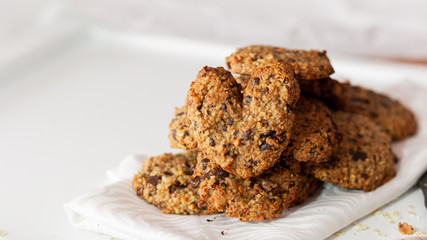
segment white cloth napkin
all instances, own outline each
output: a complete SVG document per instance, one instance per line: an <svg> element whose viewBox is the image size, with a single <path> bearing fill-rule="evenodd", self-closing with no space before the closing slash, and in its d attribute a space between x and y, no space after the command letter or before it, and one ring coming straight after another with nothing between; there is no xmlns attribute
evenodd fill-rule
<svg viewBox="0 0 427 240"><path fill-rule="evenodd" d="M419 123L419 130L417 135L401 142L393 144L393 150L400 159L398 166L398 172L395 178L386 184L372 192L365 193L361 191L347 190L326 183L323 188L301 205L285 211L280 218L272 221L250 222L240 222L236 219L227 217L223 214L206 216L192 216L170 215L163 214L160 210L137 197L131 185L131 178L139 169L144 156L131 156L123 160L118 168L108 172L108 176L112 183L79 197L65 204L65 209L71 223L78 228L110 235L118 238L131 239L213 239L219 238L224 239L296 239L305 240L324 239L352 222L366 215L399 196L410 188L427 168L427 110L425 106L427 102L427 90L409 82L404 82L394 86L386 91L391 96L400 100L415 112Z"/></svg>

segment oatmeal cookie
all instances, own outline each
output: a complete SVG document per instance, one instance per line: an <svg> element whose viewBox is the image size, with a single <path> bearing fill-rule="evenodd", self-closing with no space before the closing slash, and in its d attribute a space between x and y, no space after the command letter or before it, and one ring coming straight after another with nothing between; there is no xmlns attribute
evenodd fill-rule
<svg viewBox="0 0 427 240"><path fill-rule="evenodd" d="M155 157L151 157L143 162L142 168L134 177L132 183L133 187L139 197L156 206L165 213L170 214L196 214L201 215L217 212L214 210L207 211L207 206L202 204L198 206L199 198L196 189L189 184L189 179L197 162L196 158L197 154L194 150L188 152L174 155L170 154L165 154Z"/></svg>
<svg viewBox="0 0 427 240"><path fill-rule="evenodd" d="M230 73L221 67L216 68L204 67L199 73L196 79L191 85L187 94L186 105L186 110L190 123L190 132L196 140L198 148L224 169L245 179L256 176L274 165L289 142L294 117L293 110L299 97L299 86L293 75L291 67L283 63L277 63L255 69L251 76L248 86L242 92L241 87Z"/></svg>
<svg viewBox="0 0 427 240"><path fill-rule="evenodd" d="M241 221L253 221L268 220L278 218L284 210L295 204L304 200L309 195L303 191L311 191L311 187L316 183L307 175L302 175L299 163L295 161L280 161L274 167L269 169L259 176L249 179L245 179L222 170L219 166L210 161L203 153L199 153L198 162L191 180L194 187L198 187L198 192L201 198L199 204L209 206L207 210L215 210L224 211L227 216L237 218Z"/></svg>
<svg viewBox="0 0 427 240"><path fill-rule="evenodd" d="M394 167L394 155L391 150L391 138L382 128L365 116L342 112L334 112L332 115L338 131L341 133L341 140L338 147L333 150L331 161L326 163L312 164L313 169L312 171L315 177L323 181L332 183L344 188L355 189L360 189L366 191L372 191L395 176L396 171Z"/></svg>
<svg viewBox="0 0 427 240"><path fill-rule="evenodd" d="M347 91L348 96L348 100L342 110L366 116L382 127L395 141L402 140L416 133L417 129L417 122L412 112L398 101L392 99L385 95L377 93L371 90L364 88L355 86L351 86Z"/></svg>
<svg viewBox="0 0 427 240"><path fill-rule="evenodd" d="M327 106L322 102L313 98L301 95L295 110L295 118L290 143L282 155L288 158L297 160L303 162L324 162L329 161L333 148L337 141L335 126L331 118L331 112Z"/></svg>
<svg viewBox="0 0 427 240"><path fill-rule="evenodd" d="M176 108L173 118L169 126L170 133L169 134L170 146L173 148L177 148L187 150L196 149L197 145L189 130L189 122L185 112L184 106L180 108Z"/></svg>
<svg viewBox="0 0 427 240"><path fill-rule="evenodd" d="M343 107L348 100L347 91L350 87L350 83L342 83L338 81L331 78L324 78L326 79L310 80L301 80L299 81L301 92L307 95L320 99L328 104L328 106L334 109L339 109Z"/></svg>
<svg viewBox="0 0 427 240"><path fill-rule="evenodd" d="M341 83L335 80L329 78L315 81L300 81L300 87L302 92L324 100L331 107L335 109L366 116L378 124L391 136L394 141L402 140L415 134L417 130L417 122L412 112L406 107L398 101L394 100L387 96L362 87L354 86L347 83Z"/></svg>
<svg viewBox="0 0 427 240"><path fill-rule="evenodd" d="M239 49L230 56L226 58L226 63L231 72L241 74L250 74L255 69L273 61L281 61L290 63L294 69L296 79L310 80L326 78L331 74L335 72L326 54L326 51L305 50L287 49L278 47L258 45L253 45Z"/></svg>

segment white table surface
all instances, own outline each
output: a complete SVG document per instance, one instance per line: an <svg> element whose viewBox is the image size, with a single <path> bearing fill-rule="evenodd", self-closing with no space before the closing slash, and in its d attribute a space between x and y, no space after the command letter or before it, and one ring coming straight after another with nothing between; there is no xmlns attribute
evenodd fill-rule
<svg viewBox="0 0 427 240"><path fill-rule="evenodd" d="M108 239L108 236L78 230L70 225L63 209L63 203L106 183L105 171L115 167L127 155L139 153L154 155L170 151L168 139L168 126L175 106L183 105L187 89L199 70L206 65L215 66L224 65L224 57L232 52L233 48L177 39L147 36L134 36L109 32L80 32L70 40L55 40L55 51L48 51L52 46L48 45L37 51L0 66L0 229L8 233L0 239ZM382 85L410 79L422 83L422 77L427 78L427 68L423 67L391 64L372 61L330 56L339 77L352 79L365 86L378 86L378 80ZM420 189L414 188L381 211L387 212L401 211L401 220L415 220L427 226L427 215ZM372 231L377 228L389 235L397 230L396 224L382 224L375 214L359 222L370 226L369 230L358 232L350 226L342 236L334 236L330 239L365 239L375 236ZM389 76L375 74L390 68ZM407 213L412 210L416 215ZM396 73L396 68L403 70Z"/></svg>

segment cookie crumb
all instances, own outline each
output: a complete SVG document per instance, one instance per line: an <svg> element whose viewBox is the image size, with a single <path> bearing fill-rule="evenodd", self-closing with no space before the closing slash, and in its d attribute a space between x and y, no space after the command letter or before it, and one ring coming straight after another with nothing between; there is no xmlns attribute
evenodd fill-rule
<svg viewBox="0 0 427 240"><path fill-rule="evenodd" d="M386 237L387 235L382 233L377 229L373 229L374 234L375 233L380 237Z"/></svg>
<svg viewBox="0 0 427 240"><path fill-rule="evenodd" d="M107 240L114 240L116 239L110 236L105 239Z"/></svg>
<svg viewBox="0 0 427 240"><path fill-rule="evenodd" d="M341 230L339 232L338 230L335 234L335 235L340 236L341 236L345 233Z"/></svg>
<svg viewBox="0 0 427 240"><path fill-rule="evenodd" d="M414 206L413 205L409 205L409 208L414 209Z"/></svg>
<svg viewBox="0 0 427 240"><path fill-rule="evenodd" d="M383 213L382 216L387 219L392 219L391 215L388 213Z"/></svg>
<svg viewBox="0 0 427 240"><path fill-rule="evenodd" d="M4 230L0 230L0 236L5 236L9 233L8 232Z"/></svg>
<svg viewBox="0 0 427 240"><path fill-rule="evenodd" d="M416 215L413 211L409 211L408 214L412 215Z"/></svg>
<svg viewBox="0 0 427 240"><path fill-rule="evenodd" d="M423 232L419 231L418 231L413 234L416 236L427 236L427 234Z"/></svg>
<svg viewBox="0 0 427 240"><path fill-rule="evenodd" d="M357 225L358 223L359 222L355 221L350 224L354 225Z"/></svg>
<svg viewBox="0 0 427 240"><path fill-rule="evenodd" d="M398 211L394 211L392 215L393 219L397 220L401 219L400 213Z"/></svg>
<svg viewBox="0 0 427 240"><path fill-rule="evenodd" d="M414 230L412 226L405 222L403 223L399 222L398 227L399 232L406 235L412 235L414 232Z"/></svg>
<svg viewBox="0 0 427 240"><path fill-rule="evenodd" d="M207 222L213 222L216 218L215 217L211 219L206 219Z"/></svg>
<svg viewBox="0 0 427 240"><path fill-rule="evenodd" d="M358 224L354 227L357 232L362 231L363 231L369 228L369 227L363 224Z"/></svg>
<svg viewBox="0 0 427 240"><path fill-rule="evenodd" d="M374 210L373 215L376 215L381 214L381 210L379 209L375 211Z"/></svg>
<svg viewBox="0 0 427 240"><path fill-rule="evenodd" d="M392 220L392 221L389 222L392 224L394 224L396 222Z"/></svg>
<svg viewBox="0 0 427 240"><path fill-rule="evenodd" d="M221 235L226 235L227 233L225 231L221 231Z"/></svg>

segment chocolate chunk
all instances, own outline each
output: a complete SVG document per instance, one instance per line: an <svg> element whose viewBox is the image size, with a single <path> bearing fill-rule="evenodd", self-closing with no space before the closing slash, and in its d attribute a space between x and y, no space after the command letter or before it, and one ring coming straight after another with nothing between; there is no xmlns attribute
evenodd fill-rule
<svg viewBox="0 0 427 240"><path fill-rule="evenodd" d="M146 183L149 184L151 184L155 186L157 185L159 179L160 181L161 177L160 175L154 175L156 176L151 176L147 179Z"/></svg>
<svg viewBox="0 0 427 240"><path fill-rule="evenodd" d="M250 138L251 134L251 130L250 129L246 131L243 133L242 139L246 140Z"/></svg>
<svg viewBox="0 0 427 240"><path fill-rule="evenodd" d="M226 110L227 109L227 105L224 103L223 103L220 109L221 110Z"/></svg>
<svg viewBox="0 0 427 240"><path fill-rule="evenodd" d="M352 154L352 159L353 161L357 161L362 160L362 161L366 159L367 158L367 154L365 152L359 151L350 151L351 156Z"/></svg>
<svg viewBox="0 0 427 240"><path fill-rule="evenodd" d="M267 143L264 143L260 146L260 150L268 150L272 147Z"/></svg>

